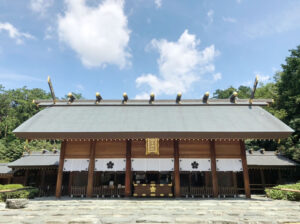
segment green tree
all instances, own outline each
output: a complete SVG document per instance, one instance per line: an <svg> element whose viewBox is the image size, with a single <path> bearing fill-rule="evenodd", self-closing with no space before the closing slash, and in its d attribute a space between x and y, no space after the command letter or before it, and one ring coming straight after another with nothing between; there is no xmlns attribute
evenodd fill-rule
<svg viewBox="0 0 300 224"><path fill-rule="evenodd" d="M24 148L29 147L30 150L40 150L44 148L52 150L51 149L58 146L52 142L42 141L32 141L27 145L23 139L18 139L12 132L15 128L35 114L41 110L41 109L31 102L35 99L49 99L51 98L50 94L41 89L36 88L30 90L25 87L12 90L7 90L0 84L0 160L11 161L16 159L20 157L25 149Z"/></svg>
<svg viewBox="0 0 300 224"><path fill-rule="evenodd" d="M231 86L228 88L223 90L219 89L218 89L213 93L213 97L219 99L226 99L230 97L233 93L233 92L237 92L238 94L238 98L245 99L245 98L249 98L251 94L251 88L246 86L241 86L237 89Z"/></svg>
<svg viewBox="0 0 300 224"><path fill-rule="evenodd" d="M290 50L291 54L290 56L286 58L286 64L283 64L282 67L283 71L277 75L277 82L276 84L278 92L278 96L276 104L277 108L284 111L285 115L282 119L283 121L295 130L294 134L289 138L281 143L278 149L295 160L300 161L300 104L300 44L296 49Z"/></svg>

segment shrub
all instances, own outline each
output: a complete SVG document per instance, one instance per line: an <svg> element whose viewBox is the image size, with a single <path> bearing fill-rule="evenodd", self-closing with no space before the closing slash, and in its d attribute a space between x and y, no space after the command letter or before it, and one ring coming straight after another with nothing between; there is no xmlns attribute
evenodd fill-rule
<svg viewBox="0 0 300 224"><path fill-rule="evenodd" d="M22 186L24 185L15 184L10 185L12 186L2 185L1 184L0 189L3 190L8 190L8 189L12 190L17 190L17 191L11 192L0 192L0 201L4 201L8 198L33 198L38 195L39 191L37 188L29 187L31 188L21 189L25 187ZM20 189L21 190L18 190L16 189Z"/></svg>
<svg viewBox="0 0 300 224"><path fill-rule="evenodd" d="M300 193L294 192L284 191L279 189L287 189L300 190L300 182L299 182L295 184L281 185L279 185L271 189L265 189L267 197L278 200L287 200L296 201L300 201Z"/></svg>
<svg viewBox="0 0 300 224"><path fill-rule="evenodd" d="M25 187L24 186L20 184L9 184L5 185L0 185L0 190L10 190L17 189Z"/></svg>

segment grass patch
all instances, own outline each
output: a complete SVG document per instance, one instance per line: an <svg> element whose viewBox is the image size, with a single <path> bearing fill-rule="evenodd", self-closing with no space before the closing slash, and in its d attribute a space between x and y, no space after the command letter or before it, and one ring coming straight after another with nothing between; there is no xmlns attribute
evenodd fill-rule
<svg viewBox="0 0 300 224"><path fill-rule="evenodd" d="M281 190L281 189L285 189L296 190L300 191L300 182L299 182L295 184L279 185L275 187L271 188L265 190L267 197L278 200L285 200L296 201L300 201L300 193L298 192L293 192L285 190Z"/></svg>
<svg viewBox="0 0 300 224"><path fill-rule="evenodd" d="M33 198L38 195L39 191L37 188L29 187L24 187L23 185L19 184L10 184L6 185L0 185L0 201L6 201L6 199L11 198Z"/></svg>

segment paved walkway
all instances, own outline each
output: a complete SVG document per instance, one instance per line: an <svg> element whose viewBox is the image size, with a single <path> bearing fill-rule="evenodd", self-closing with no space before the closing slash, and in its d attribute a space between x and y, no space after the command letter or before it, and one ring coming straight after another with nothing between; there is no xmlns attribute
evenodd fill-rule
<svg viewBox="0 0 300 224"><path fill-rule="evenodd" d="M86 199L75 199L63 198L59 200L52 198L41 198L30 200L28 208L15 210L11 209L6 209L4 203L0 203L0 223L11 224L18 223L43 224L41 223L54 224L67 224L84 223L86 224L95 223L99 224L104 223L215 223L226 223L230 224L241 223L300 223L300 202L276 201L257 196L253 196L252 200L240 199L166 199L147 199L141 200L131 199L96 199L92 200Z"/></svg>

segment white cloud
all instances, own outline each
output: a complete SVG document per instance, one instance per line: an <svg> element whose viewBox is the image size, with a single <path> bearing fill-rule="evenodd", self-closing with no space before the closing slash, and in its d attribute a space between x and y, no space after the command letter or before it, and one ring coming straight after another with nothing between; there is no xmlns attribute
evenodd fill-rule
<svg viewBox="0 0 300 224"><path fill-rule="evenodd" d="M30 3L29 8L33 11L40 14L41 15L45 15L46 12L48 8L52 6L54 1L52 0L31 0Z"/></svg>
<svg viewBox="0 0 300 224"><path fill-rule="evenodd" d="M185 30L176 42L170 42L164 39L158 40L154 39L150 42L152 47L159 52L160 56L158 60L159 72L159 76L150 73L139 76L136 80L136 84L138 88L146 85L146 89L143 89L142 93L138 94L135 98L143 98L148 96L147 92L153 92L157 95L165 94L170 95L177 93L178 91L187 92L196 81L200 80L202 74L212 73L216 70L213 62L215 58L219 53L215 48L214 45L207 47L202 51L197 48L201 41L193 34L189 34L188 30Z"/></svg>
<svg viewBox="0 0 300 224"><path fill-rule="evenodd" d="M46 80L46 79L44 80L30 76L26 75L13 74L9 73L2 73L4 74L0 74L0 79L3 80L7 81L24 82L45 82Z"/></svg>
<svg viewBox="0 0 300 224"><path fill-rule="evenodd" d="M76 87L77 91L81 91L85 90L84 86L81 84L77 84Z"/></svg>
<svg viewBox="0 0 300 224"><path fill-rule="evenodd" d="M263 74L259 72L255 72L255 74L258 78L258 81L262 83L270 82L271 81L271 77L268 75L263 75Z"/></svg>
<svg viewBox="0 0 300 224"><path fill-rule="evenodd" d="M3 30L8 32L8 34L10 38L15 39L17 44L22 44L24 41L24 39L34 39L34 36L30 35L32 34L20 32L18 29L11 24L6 22L7 23L1 23L0 21L0 33Z"/></svg>
<svg viewBox="0 0 300 224"><path fill-rule="evenodd" d="M213 80L216 81L223 79L222 78L222 77L221 73L217 73L213 75Z"/></svg>
<svg viewBox="0 0 300 224"><path fill-rule="evenodd" d="M236 1L238 4L242 2L242 0L236 0Z"/></svg>
<svg viewBox="0 0 300 224"><path fill-rule="evenodd" d="M64 15L58 17L58 31L59 39L71 47L78 55L85 66L90 67L104 67L108 64L114 64L122 68L130 64L129 58L132 57L128 51L128 44L130 37L130 32L126 15L124 13L124 0L105 0L97 5L97 7L91 7L86 5L86 0L81 0L77 1L71 0L66 0L67 9Z"/></svg>
<svg viewBox="0 0 300 224"><path fill-rule="evenodd" d="M222 17L223 21L226 22L232 23L236 23L238 21L234 18L230 17Z"/></svg>
<svg viewBox="0 0 300 224"><path fill-rule="evenodd" d="M54 30L52 26L48 26L45 31L44 39L47 40L54 38L53 37Z"/></svg>
<svg viewBox="0 0 300 224"><path fill-rule="evenodd" d="M245 26L245 30L244 32L248 37L253 38L280 33L281 33L292 30L299 29L300 27L300 6L299 1L297 4L293 4L287 5L288 6L282 8L277 12L273 12L271 15L267 16L259 21L248 26Z"/></svg>
<svg viewBox="0 0 300 224"><path fill-rule="evenodd" d="M162 6L162 0L154 0L156 7L159 8Z"/></svg>
<svg viewBox="0 0 300 224"><path fill-rule="evenodd" d="M214 18L213 19L214 13L214 11L213 10L209 10L207 13L207 15L209 23L210 24L213 22Z"/></svg>
<svg viewBox="0 0 300 224"><path fill-rule="evenodd" d="M255 77L257 76L259 84L260 83L261 83L265 84L272 81L271 78L271 76L262 74L261 72L254 72ZM252 84L253 86L254 80L249 80L243 83L241 84L245 86L250 86L251 88Z"/></svg>

